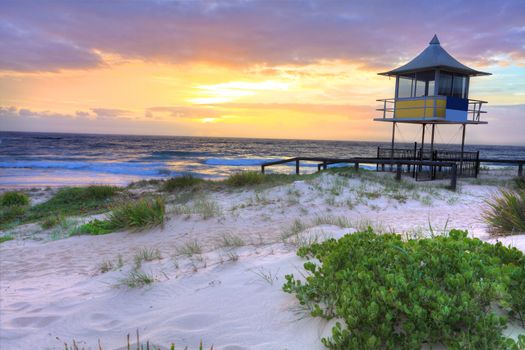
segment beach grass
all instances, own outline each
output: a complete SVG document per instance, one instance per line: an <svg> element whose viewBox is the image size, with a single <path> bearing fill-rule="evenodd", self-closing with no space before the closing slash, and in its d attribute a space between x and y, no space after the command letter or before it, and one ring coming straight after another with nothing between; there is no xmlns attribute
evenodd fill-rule
<svg viewBox="0 0 525 350"><path fill-rule="evenodd" d="M155 282L154 276L143 271L136 269L132 269L125 278L121 279L121 285L125 285L129 288L141 288L147 285L149 285Z"/></svg>
<svg viewBox="0 0 525 350"><path fill-rule="evenodd" d="M40 226L44 229L49 229L54 227L60 224L65 218L63 215L51 215L47 217L46 217L40 222Z"/></svg>
<svg viewBox="0 0 525 350"><path fill-rule="evenodd" d="M166 180L163 184L163 188L165 191L172 192L178 190L182 190L191 189L205 182L203 179L197 178L191 175L182 175L184 176L170 178Z"/></svg>
<svg viewBox="0 0 525 350"><path fill-rule="evenodd" d="M181 255L184 255L188 257L191 257L195 255L199 255L202 254L202 248L199 242L195 239L188 241L181 246L177 248L177 253Z"/></svg>
<svg viewBox="0 0 525 350"><path fill-rule="evenodd" d="M134 261L136 270L137 269L141 267L143 262L148 262L162 259L162 257L161 253L159 249L147 248L141 248L134 256Z"/></svg>
<svg viewBox="0 0 525 350"><path fill-rule="evenodd" d="M77 234L83 234L98 235L107 234L113 232L118 228L113 222L105 220L101 220L95 219L78 227Z"/></svg>
<svg viewBox="0 0 525 350"><path fill-rule="evenodd" d="M123 349L152 350L158 350L165 349L174 350L178 349L190 350L194 349L187 346L183 347L176 347L175 343L171 343L169 347L162 346L155 344L151 341L147 340L145 342L140 339L139 331L137 328L136 335L136 343L132 343L130 334L127 334L127 342L125 346L119 347L119 349ZM71 345L64 341L64 350L84 350L84 347L79 347L84 345L77 344L76 340L72 340ZM96 349L101 350L105 349L103 345L101 340L99 339ZM197 350L205 350L202 339L198 346ZM214 350L213 344L208 350ZM90 349L96 347L87 347Z"/></svg>
<svg viewBox="0 0 525 350"><path fill-rule="evenodd" d="M156 197L150 198L146 197L136 200L129 200L119 204L112 208L112 210L108 215L108 220L114 229L123 229L142 230L164 224L165 214L165 200L161 197Z"/></svg>
<svg viewBox="0 0 525 350"><path fill-rule="evenodd" d="M525 233L525 190L511 191L502 189L499 194L488 200L486 202L488 206L483 215L484 219L489 225L494 233L500 235L508 235L521 234Z"/></svg>
<svg viewBox="0 0 525 350"><path fill-rule="evenodd" d="M0 236L0 243L6 242L14 239L14 237L10 235L2 235L4 236Z"/></svg>
<svg viewBox="0 0 525 350"><path fill-rule="evenodd" d="M518 176L513 179L514 185L517 190L521 190L525 191L525 177L523 176Z"/></svg>
<svg viewBox="0 0 525 350"><path fill-rule="evenodd" d="M248 171L240 172L230 175L225 181L226 184L230 186L237 187L252 186L262 184L266 180L264 174L258 172Z"/></svg>
<svg viewBox="0 0 525 350"><path fill-rule="evenodd" d="M98 185L93 185L85 187L72 187L59 189L53 197L46 202L33 206L28 212L27 219L32 220L44 218L53 215L77 215L91 213L106 209L111 205L111 200L120 190L117 186Z"/></svg>
<svg viewBox="0 0 525 350"><path fill-rule="evenodd" d="M14 191L4 192L0 197L0 207L1 207L24 206L29 205L30 201L28 195L22 192Z"/></svg>

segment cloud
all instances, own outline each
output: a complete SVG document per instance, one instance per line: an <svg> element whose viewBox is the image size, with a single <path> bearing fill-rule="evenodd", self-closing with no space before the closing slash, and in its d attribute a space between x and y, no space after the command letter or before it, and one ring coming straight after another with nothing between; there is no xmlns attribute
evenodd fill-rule
<svg viewBox="0 0 525 350"><path fill-rule="evenodd" d="M34 30L15 26L3 18L0 22L0 69L18 71L53 71L61 69L68 69L96 67L102 65L102 61L101 57L90 49L80 47L69 39L65 37L61 38L53 37L49 36L37 29Z"/></svg>
<svg viewBox="0 0 525 350"><path fill-rule="evenodd" d="M188 118L192 119L201 118L215 118L220 116L219 112L211 107L207 106L200 107L182 106L156 106L145 109L145 116L149 118L159 118L163 116L167 116L171 118Z"/></svg>
<svg viewBox="0 0 525 350"><path fill-rule="evenodd" d="M466 0L460 1L434 2L413 0L400 2L385 0L363 1L326 1L322 0L296 1L261 0L257 1L143 1L114 2L5 0L0 15L0 69L21 70L50 70L98 66L102 62L97 52L116 54L122 57L171 63L210 62L217 64L243 66L261 65L270 67L283 64L303 65L325 59L329 60L340 59L356 62L369 69L390 68L414 56L424 48L434 33L438 33L445 47L460 59L484 64L525 60L525 40L523 21L525 14L525 2L519 0L485 1Z"/></svg>

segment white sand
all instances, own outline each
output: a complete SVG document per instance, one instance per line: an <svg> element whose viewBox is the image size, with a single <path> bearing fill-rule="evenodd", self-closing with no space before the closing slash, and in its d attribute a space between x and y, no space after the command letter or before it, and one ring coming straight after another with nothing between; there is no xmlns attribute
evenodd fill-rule
<svg viewBox="0 0 525 350"><path fill-rule="evenodd" d="M285 274L299 272L304 261L295 256L296 246L281 243L281 237L297 218L310 227L301 236L340 236L355 229L311 224L317 216L345 216L356 227L368 221L387 230L409 231L414 235L426 234L430 224L436 232L452 228L468 229L472 235L492 241L481 218L485 199L498 188L491 186L463 185L459 195L443 189L434 189L401 203L385 195L385 189L375 183L326 175L312 182L300 182L259 192L243 191L210 194L206 200L215 201L221 208L222 215L205 220L196 215L191 216L170 214L165 227L138 233L120 232L102 236L84 236L52 241L16 240L0 244L0 349L63 348L63 341L70 343L73 338L82 345L96 349L97 339L101 339L104 349L115 349L126 345L126 334L140 330L141 338L165 345L175 342L178 346L196 348L200 340L216 349L324 349L319 340L330 333L331 325L318 318L305 317L294 296L281 292ZM118 285L132 268L134 252L143 247L158 248L164 258L143 264L143 270L155 276L157 282L144 288L132 289ZM180 256L177 249L195 238L201 243L204 254L190 258ZM234 249L216 248L225 233L242 237L247 246ZM119 270L99 273L99 264L106 259L115 260L121 253L125 265ZM525 252L525 235L499 238L505 244L512 244ZM382 193L383 197L368 199L360 204L358 198L373 192ZM28 225L26 230L39 230L36 225Z"/></svg>

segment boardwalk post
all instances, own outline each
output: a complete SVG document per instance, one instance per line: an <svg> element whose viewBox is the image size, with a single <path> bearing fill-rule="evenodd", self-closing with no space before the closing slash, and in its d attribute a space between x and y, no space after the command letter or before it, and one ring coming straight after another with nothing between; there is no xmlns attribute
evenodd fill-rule
<svg viewBox="0 0 525 350"><path fill-rule="evenodd" d="M453 163L455 164L452 164L451 173L451 179L450 188L454 191L456 191L457 185L457 164Z"/></svg>
<svg viewBox="0 0 525 350"><path fill-rule="evenodd" d="M300 168L300 162L298 158L296 161L296 175L299 175L300 173L299 166Z"/></svg>
<svg viewBox="0 0 525 350"><path fill-rule="evenodd" d="M518 168L518 176L521 177L523 176L523 163L519 163Z"/></svg>
<svg viewBox="0 0 525 350"><path fill-rule="evenodd" d="M265 166L263 165L261 165L261 173L264 174L265 174Z"/></svg>
<svg viewBox="0 0 525 350"><path fill-rule="evenodd" d="M354 164L354 168L356 172L359 171L359 162L355 162Z"/></svg>
<svg viewBox="0 0 525 350"><path fill-rule="evenodd" d="M327 168L327 162L325 161L323 161L323 170L326 170Z"/></svg>
<svg viewBox="0 0 525 350"><path fill-rule="evenodd" d="M401 163L399 163L397 164L396 175L396 180L399 181L401 180L401 173L402 167Z"/></svg>

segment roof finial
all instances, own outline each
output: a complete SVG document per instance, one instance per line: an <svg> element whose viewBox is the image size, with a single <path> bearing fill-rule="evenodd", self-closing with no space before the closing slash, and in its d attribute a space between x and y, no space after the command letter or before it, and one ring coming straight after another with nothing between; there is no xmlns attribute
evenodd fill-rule
<svg viewBox="0 0 525 350"><path fill-rule="evenodd" d="M440 45L440 42L436 34L435 34L429 44L432 44L430 45L435 44Z"/></svg>

